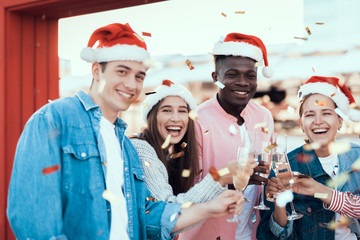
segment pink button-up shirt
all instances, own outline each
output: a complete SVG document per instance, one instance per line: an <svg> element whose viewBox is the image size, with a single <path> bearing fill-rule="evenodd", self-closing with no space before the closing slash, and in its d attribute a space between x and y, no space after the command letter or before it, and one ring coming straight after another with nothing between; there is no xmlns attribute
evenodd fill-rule
<svg viewBox="0 0 360 240"><path fill-rule="evenodd" d="M219 169L228 162L236 159L237 150L241 142L241 136L237 122L237 118L225 112L215 97L199 105L198 112L199 117L196 123L196 134L199 150L200 169L203 170L201 178L205 177L211 165ZM253 142L256 133L258 139L269 141L274 131L274 125L272 116L269 110L249 100L249 102L240 115L243 117L251 142ZM179 240L216 240L219 236L221 240L230 240L235 238L236 224L227 222L226 218L232 218L232 214L222 218L210 219L195 227L187 231L180 234ZM247 219L246 223L239 224L246 224L244 231L244 237L250 236L253 229L252 218L252 208L254 204L252 204L251 208L241 214L246 214L250 216L240 216L241 219ZM261 130L261 127L255 129L256 124L263 125L265 122L268 134ZM241 240L241 233L237 233L238 236ZM257 198L258 194L253 195Z"/></svg>

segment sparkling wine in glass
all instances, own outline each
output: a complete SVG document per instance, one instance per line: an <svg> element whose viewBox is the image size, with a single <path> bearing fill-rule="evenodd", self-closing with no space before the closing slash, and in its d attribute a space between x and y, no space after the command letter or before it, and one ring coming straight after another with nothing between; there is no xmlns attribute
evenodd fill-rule
<svg viewBox="0 0 360 240"><path fill-rule="evenodd" d="M245 147L239 147L237 155L236 165L235 172L233 176L233 184L237 192L238 191L244 191L248 184L248 182L250 178L250 173L251 169L249 159L249 149ZM239 223L241 222L238 217L238 208L237 206L234 215L232 219L227 219L228 222L232 222Z"/></svg>

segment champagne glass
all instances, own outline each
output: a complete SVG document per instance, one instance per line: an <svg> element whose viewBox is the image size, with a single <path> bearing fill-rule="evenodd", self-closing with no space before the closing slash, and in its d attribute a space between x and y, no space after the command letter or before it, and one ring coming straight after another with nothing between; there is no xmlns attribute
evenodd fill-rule
<svg viewBox="0 0 360 240"><path fill-rule="evenodd" d="M260 142L260 144L256 143L257 142L254 143L256 147L255 153L257 161L262 165L268 170L270 170L271 157L271 153L268 149L268 146L272 145L271 144L271 142L263 141L264 142ZM256 209L263 210L270 210L270 208L265 205L264 200L264 187L265 183L261 181L261 197L260 195L261 200L259 205L253 207ZM268 174L264 173L259 173L259 176L266 178L268 178ZM257 146L259 145L260 147Z"/></svg>
<svg viewBox="0 0 360 240"><path fill-rule="evenodd" d="M285 142L278 141L280 139L278 138L277 138L277 142L279 149L285 148L285 151L277 151L274 153L274 157L272 158L273 162L273 168L277 178L279 179L286 190L291 190L292 185L294 182L293 176L286 152L286 135L285 138ZM291 211L292 211L290 215L289 214L287 220L296 220L301 218L304 216L301 214L296 212L292 200L290 203Z"/></svg>
<svg viewBox="0 0 360 240"><path fill-rule="evenodd" d="M251 171L249 160L249 149L246 147L239 147L237 153L236 165L235 172L233 176L233 184L237 192L238 191L244 191L248 184L248 183L250 176L250 169ZM228 222L240 223L241 222L238 217L238 207L236 207L234 215L232 219L227 219Z"/></svg>

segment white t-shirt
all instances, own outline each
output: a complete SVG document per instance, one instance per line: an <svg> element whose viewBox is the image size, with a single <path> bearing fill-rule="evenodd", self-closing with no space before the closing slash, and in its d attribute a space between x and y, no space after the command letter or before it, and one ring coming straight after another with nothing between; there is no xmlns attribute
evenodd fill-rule
<svg viewBox="0 0 360 240"><path fill-rule="evenodd" d="M239 218L241 221L241 223L238 223L236 229L235 240L247 240L247 239L251 240L253 227L253 221L254 208L253 208L258 201L257 196L258 195L257 190L257 186L255 185L248 185L244 192L244 197L250 200L249 204L246 201L243 205L241 214L240 214ZM245 147L251 148L251 143L248 131L246 127L245 122L243 125L239 126L240 130L240 133L242 137L245 141ZM226 224L230 224L232 223L228 223Z"/></svg>
<svg viewBox="0 0 360 240"><path fill-rule="evenodd" d="M333 179L334 179L339 172L339 163L338 156L337 154L333 154L327 157L320 157L318 158L323 168L328 175ZM335 239L338 240L355 240L357 239L356 235L352 232L351 232L350 228L346 227L337 227L335 231ZM335 213L335 217L336 221L339 219L340 215L339 213ZM337 188L335 185L335 189Z"/></svg>
<svg viewBox="0 0 360 240"><path fill-rule="evenodd" d="M111 217L110 240L129 240L128 231L128 219L126 201L123 191L124 184L123 167L123 160L121 156L121 150L119 141L115 133L115 126L109 121L106 118L102 117L100 121L100 134L104 142L106 153L107 166L106 185L107 191L115 195L118 201L114 201L110 202L111 206Z"/></svg>

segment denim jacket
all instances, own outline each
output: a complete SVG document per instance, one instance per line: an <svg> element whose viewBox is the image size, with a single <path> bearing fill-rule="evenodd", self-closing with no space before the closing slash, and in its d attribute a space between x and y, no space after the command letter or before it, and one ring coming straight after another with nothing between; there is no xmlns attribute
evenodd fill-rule
<svg viewBox="0 0 360 240"><path fill-rule="evenodd" d="M257 239L302 239L306 240L315 239L322 239L333 240L335 237L335 231L328 229L320 224L327 223L335 219L335 213L331 211L324 209L323 202L319 199L309 196L294 194L294 199L293 201L295 210L304 215L300 220L288 221L287 226L283 228L274 221L272 213L273 213L274 207L273 203L266 201L266 205L272 208L268 211L261 211L261 220L257 232ZM288 156L292 171L297 171L310 176L317 181L325 185L328 180L332 181L330 176L324 171L319 160L314 151L305 151L303 147L299 147L288 154ZM351 171L351 166L360 156L360 146L352 143L351 148L348 152L338 155L339 161L339 174ZM345 191L349 191L359 195L360 183L360 172L351 172L349 181L337 187L337 190L344 192ZM297 155L305 153L309 154L312 160L308 162L300 162L296 160ZM287 208L287 213L291 212L290 208L288 203ZM274 173L272 172L269 178L273 177Z"/></svg>
<svg viewBox="0 0 360 240"><path fill-rule="evenodd" d="M9 189L7 213L12 229L18 239L109 239L111 218L110 203L101 196L106 188L105 178L106 174L106 158L104 145L100 133L100 122L102 111L85 92L79 92L76 96L57 100L41 108L29 119L19 140L16 151L12 175ZM174 236L170 234L177 220L171 221L173 216L178 216L181 207L176 204L149 200L150 193L145 184L145 179L141 164L136 152L128 138L124 134L127 125L119 118L115 121L115 131L121 145L122 155L124 162L124 193L127 203L129 238L135 240L144 239L170 239ZM43 170L55 166L55 171L42 173Z"/></svg>

